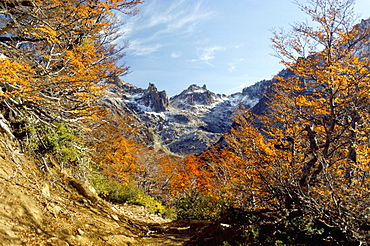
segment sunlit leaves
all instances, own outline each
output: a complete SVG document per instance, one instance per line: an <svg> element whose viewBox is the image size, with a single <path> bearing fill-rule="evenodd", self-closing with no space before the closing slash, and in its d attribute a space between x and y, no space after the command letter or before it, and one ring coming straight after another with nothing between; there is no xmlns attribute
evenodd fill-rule
<svg viewBox="0 0 370 246"><path fill-rule="evenodd" d="M294 150L296 159L284 159L293 166L285 165L291 173L296 173L293 177L300 177L300 185L286 191L286 195L294 197L298 194L304 194L299 202L310 212L317 216L321 216L331 223L348 228L354 232L359 230L356 224L364 216L368 216L368 211L363 209L370 203L368 195L363 191L368 189L369 175L367 156L369 152L369 143L367 134L369 105L369 72L368 54L365 48L369 43L369 25L353 27L352 1L312 0L308 6L301 6L304 11L309 14L316 23L313 28L308 28L306 23L294 25L295 34L289 37L293 38L303 35L320 44L316 52L307 57L302 48L297 49L297 42L285 43L286 38L276 33L273 40L276 50L280 56L290 60L287 67L295 74L286 79L276 78L282 82L275 83L275 89L270 106L272 115L279 122L278 131L272 126L267 127L273 132L272 137L276 138L276 132L282 131L280 139L288 136L294 138ZM363 234L353 236L360 240L367 237ZM297 163L300 168L292 169Z"/></svg>
<svg viewBox="0 0 370 246"><path fill-rule="evenodd" d="M189 161L181 173L185 189L196 189L214 187L212 192L217 195L226 194L236 200L236 204L247 209L268 208L300 209L304 213L342 230L352 239L365 243L369 241L370 235L362 226L369 224L370 184L369 152L370 148L370 126L369 45L370 25L354 26L353 11L353 0L310 0L308 5L297 4L310 16L314 23L310 27L308 23L295 23L291 32L275 32L272 41L277 54L289 71L283 76L276 77L268 95L268 110L265 117L255 116L245 109L236 113L234 126L226 136L227 147L221 150L204 152L197 160ZM205 176L204 180L199 180L199 176Z"/></svg>
<svg viewBox="0 0 370 246"><path fill-rule="evenodd" d="M37 1L11 1L7 0L2 2L0 9L1 14L0 43L2 54L6 58L2 60L1 68L2 78L10 89L1 84L3 95L2 100L18 96L24 103L15 104L7 101L7 105L13 108L23 108L27 106L27 111L34 111L35 115L44 121L61 120L71 123L74 119L79 119L84 116L88 117L87 111L92 109L92 103L104 90L102 83L116 76L126 73L128 69L123 65L118 65L117 61L123 56L121 48L116 46L111 43L113 36L116 36L112 19L113 11L121 11L129 14L136 12L132 8L142 1L87 1L71 0L61 1L57 0Z"/></svg>

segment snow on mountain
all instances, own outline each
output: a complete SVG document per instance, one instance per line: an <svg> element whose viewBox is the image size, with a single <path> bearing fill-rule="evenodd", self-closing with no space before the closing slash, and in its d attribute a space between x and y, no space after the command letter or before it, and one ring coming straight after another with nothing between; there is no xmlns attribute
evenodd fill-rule
<svg viewBox="0 0 370 246"><path fill-rule="evenodd" d="M150 139L158 139L163 142L160 144L174 153L198 153L215 143L220 139L223 134L229 130L232 123L232 116L236 109L241 105L250 108L257 104L264 94L271 81L262 81L244 89L242 92L236 93L228 96L214 93L208 90L206 85L200 86L193 84L179 94L169 99L168 98L165 91L158 91L154 84L149 84L148 89L141 89L117 79L113 82L116 86L114 92L119 92L120 98L109 96L106 101L108 105L111 104L116 108L120 107L125 111L136 116L150 131L158 137L150 137ZM154 145L159 146L158 140Z"/></svg>
<svg viewBox="0 0 370 246"><path fill-rule="evenodd" d="M117 79L113 82L116 86L116 90L120 92L121 98L116 97L107 99L114 108L123 110L133 115L143 123L147 129L152 129L145 132L150 132L155 135L152 139L157 139L162 142L162 146L176 153L198 153L219 140L223 134L229 130L232 124L232 116L236 110L242 106L247 109L249 108L256 114L267 114L268 110L268 98L264 96L275 80L275 79L261 81L251 86L245 88L240 92L229 95L228 96L214 93L208 90L206 85L200 86L193 84L176 96L168 98L165 91L158 91L154 84L149 84L148 89L141 89ZM278 75L282 77L287 77L291 75L291 71L284 69ZM362 28L369 25L370 19L362 21L356 28ZM361 47L360 52L368 51L369 47ZM159 145L157 141L156 146Z"/></svg>

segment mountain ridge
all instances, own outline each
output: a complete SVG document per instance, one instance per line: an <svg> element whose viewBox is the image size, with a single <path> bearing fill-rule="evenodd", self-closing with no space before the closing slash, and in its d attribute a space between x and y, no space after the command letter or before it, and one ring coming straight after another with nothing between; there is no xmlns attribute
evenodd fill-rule
<svg viewBox="0 0 370 246"><path fill-rule="evenodd" d="M112 90L112 94L106 98L106 106L114 108L119 111L124 111L132 116L136 119L144 126L141 132L142 137L148 145L176 154L198 154L215 144L222 142L222 136L235 126L233 119L234 114L238 109L248 110L257 115L269 115L268 104L269 100L266 94L273 93L274 88L273 84L278 80L275 77L268 80L262 80L250 86L243 88L241 92L234 93L229 95L215 93L207 89L206 83L201 86L193 84L178 94L169 98L165 90L159 91L154 84L150 83L147 89L142 89L116 78L112 83L116 86ZM285 78L292 76L292 72L287 69L283 69L276 75L280 77ZM257 127L263 127L257 121ZM111 103L114 97L115 102Z"/></svg>
<svg viewBox="0 0 370 246"><path fill-rule="evenodd" d="M199 153L220 140L223 134L229 130L233 122L231 117L237 109L241 107L248 109L253 108L262 99L273 80L263 80L243 89L241 92L234 93L230 95L218 94L210 91L205 84L201 86L193 84L179 94L168 98L166 91L159 91L153 83L149 83L148 88L144 89L140 88L116 78L113 82L112 94L105 98L106 106L127 112L144 125L147 130L145 134L152 135L146 138L152 146L161 146L165 149L174 153L179 154Z"/></svg>

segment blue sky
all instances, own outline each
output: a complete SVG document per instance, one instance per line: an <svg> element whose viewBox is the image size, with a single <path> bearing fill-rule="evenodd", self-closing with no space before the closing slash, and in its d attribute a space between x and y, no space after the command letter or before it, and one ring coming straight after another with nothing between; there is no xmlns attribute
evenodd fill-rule
<svg viewBox="0 0 370 246"><path fill-rule="evenodd" d="M139 14L135 16L124 16L123 36L117 41L118 43L129 42L124 61L131 69L131 73L121 78L129 83L142 88L147 88L149 82L155 84L159 90L166 90L169 96L174 96L192 84L205 85L214 92L228 95L238 91L263 79L269 79L283 68L278 59L273 56L270 39L272 35L271 30L275 28L283 28L289 31L289 25L297 21L303 21L309 18L290 0L235 0L231 1L219 0L147 0L144 4L138 5ZM355 11L363 19L370 17L370 0L356 0ZM300 0L303 4L306 0Z"/></svg>

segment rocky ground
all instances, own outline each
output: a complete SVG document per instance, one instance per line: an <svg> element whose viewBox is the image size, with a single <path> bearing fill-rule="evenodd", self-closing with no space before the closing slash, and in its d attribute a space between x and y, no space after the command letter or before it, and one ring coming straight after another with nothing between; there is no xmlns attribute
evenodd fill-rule
<svg viewBox="0 0 370 246"><path fill-rule="evenodd" d="M113 205L99 198L87 183L74 179L67 170L63 171L51 157L39 160L27 155L16 142L11 140L2 134L0 140L0 245L55 245L59 246L76 245L86 246L91 245L97 246L102 245L143 245L147 246L154 245L182 245L191 243L191 239L201 229L209 222L179 221L171 222L147 212L144 208L125 205Z"/></svg>

